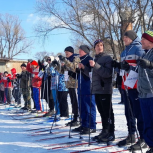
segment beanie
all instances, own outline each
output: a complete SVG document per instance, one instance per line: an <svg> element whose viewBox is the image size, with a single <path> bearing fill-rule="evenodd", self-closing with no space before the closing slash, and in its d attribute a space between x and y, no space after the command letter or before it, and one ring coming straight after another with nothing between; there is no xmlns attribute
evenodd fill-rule
<svg viewBox="0 0 153 153"><path fill-rule="evenodd" d="M148 31L150 30L146 31L142 34L142 37L153 43L153 31Z"/></svg>
<svg viewBox="0 0 153 153"><path fill-rule="evenodd" d="M9 74L8 73L7 71L4 71L4 75L5 73Z"/></svg>
<svg viewBox="0 0 153 153"><path fill-rule="evenodd" d="M74 51L73 47L69 46L67 47L66 47L64 51L68 51L69 52L74 53Z"/></svg>
<svg viewBox="0 0 153 153"><path fill-rule="evenodd" d="M35 65L38 66L38 64L34 59L31 63L31 65Z"/></svg>
<svg viewBox="0 0 153 153"><path fill-rule="evenodd" d="M131 30L127 31L126 31L124 35L125 36L129 37L133 42L137 37L137 35L135 31Z"/></svg>
<svg viewBox="0 0 153 153"><path fill-rule="evenodd" d="M86 45L82 45L78 48L84 51L85 53L89 54L90 52L90 48Z"/></svg>
<svg viewBox="0 0 153 153"><path fill-rule="evenodd" d="M101 42L103 45L104 47L103 41L100 39L99 39L95 41L94 44L94 49L96 45Z"/></svg>
<svg viewBox="0 0 153 153"><path fill-rule="evenodd" d="M20 67L26 67L26 64L24 63L22 63Z"/></svg>

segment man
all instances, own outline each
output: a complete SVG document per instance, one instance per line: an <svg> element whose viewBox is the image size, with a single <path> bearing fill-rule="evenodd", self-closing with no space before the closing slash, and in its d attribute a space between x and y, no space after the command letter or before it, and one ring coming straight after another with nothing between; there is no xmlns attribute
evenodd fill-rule
<svg viewBox="0 0 153 153"><path fill-rule="evenodd" d="M144 122L144 137L145 141L149 147L149 150L145 153L153 153L153 87L152 89L153 85L153 31L149 31L149 30L142 34L141 44L142 42L142 48L145 49L146 53L144 57L143 58L138 60L138 62L137 62L139 66L138 71L138 89L142 114Z"/></svg>
<svg viewBox="0 0 153 153"><path fill-rule="evenodd" d="M40 98L40 93L42 81L43 73L41 75L39 72L39 68L38 64L34 59L33 61L28 63L27 66L27 71L31 73L32 75L32 83L33 97L36 108L37 113L38 112L41 112L42 110Z"/></svg>
<svg viewBox="0 0 153 153"><path fill-rule="evenodd" d="M70 96L72 107L72 112L74 115L74 117L72 121L66 124L68 126L77 126L79 125L77 121L78 115L78 105L76 93L75 89L77 88L77 84L76 75L71 69L71 65L76 68L78 65L78 61L75 60L77 60L76 56L78 55L74 54L74 50L73 47L69 46L67 47L66 47L64 51L66 56L66 58L65 58L61 55L60 54L59 59L63 62L63 66L62 66L66 72L67 70L68 72L69 78L67 82L66 80L66 88L68 88L68 91Z"/></svg>
<svg viewBox="0 0 153 153"><path fill-rule="evenodd" d="M79 106L81 121L81 126L72 130L74 132L79 132L82 134L87 134L96 132L96 112L95 103L95 99L94 95L91 95L91 88L90 84L93 85L90 82L89 72L91 72L91 67L89 63L90 60L93 60L93 58L89 56L90 50L88 46L86 45L81 45L79 48L80 62L78 65L78 66L80 70L76 69L75 70L74 72L78 72L78 96Z"/></svg>
<svg viewBox="0 0 153 153"><path fill-rule="evenodd" d="M122 81L122 87L124 95L125 110L125 114L127 122L128 130L128 137L125 139L120 141L117 145L121 147L122 146L128 145L132 143L134 143L136 144L132 145L129 149L136 151L137 150L141 150L141 147L144 148L148 147L147 146L144 140L143 131L144 124L143 121L140 105L139 99L138 97L137 84L136 82L133 88L132 88L125 86L124 83L125 82L131 68L136 67L136 60L143 56L144 55L144 51L142 48L140 40L137 35L133 30L132 30L125 32L123 39L125 46L126 46L124 51L121 54L121 69L124 70L124 75ZM136 118L137 120L137 128L139 132L140 138L136 143L134 142L136 141L135 137L136 127Z"/></svg>
<svg viewBox="0 0 153 153"><path fill-rule="evenodd" d="M102 40L96 40L94 43L94 47L96 55L94 60L90 60L90 66L93 67L92 82L92 94L95 94L95 99L97 106L99 112L101 117L103 129L101 133L97 136L96 135L93 139L98 141L101 142L105 142L112 141L115 139L114 130L114 115L112 107L112 69L111 62L112 64L112 59L110 56L103 52L104 50L104 45Z"/></svg>
<svg viewBox="0 0 153 153"><path fill-rule="evenodd" d="M51 66L51 62L55 59L54 58L53 56L48 56L46 60L47 61L43 63L48 63L48 66L47 65L43 65L45 66L45 71L44 76L42 80L42 87L41 94L41 98L46 100L47 104L48 102L49 109L48 113L44 114L44 118L46 116L52 116L54 113L54 104L53 97L51 91L51 73L50 75L47 71L48 67L49 67Z"/></svg>
<svg viewBox="0 0 153 153"><path fill-rule="evenodd" d="M30 74L27 70L26 68L26 64L24 63L22 64L20 65L22 66L20 66L22 70L21 74L17 74L17 78L21 79L20 80L20 85L21 91L23 95L24 103L24 107L20 109L27 110L31 110L31 101L30 86Z"/></svg>

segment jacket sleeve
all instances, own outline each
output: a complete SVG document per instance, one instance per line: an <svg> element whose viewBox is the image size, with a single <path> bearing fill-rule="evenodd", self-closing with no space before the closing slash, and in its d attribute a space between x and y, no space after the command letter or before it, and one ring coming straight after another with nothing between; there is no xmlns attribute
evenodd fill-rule
<svg viewBox="0 0 153 153"><path fill-rule="evenodd" d="M112 76L112 59L109 55L105 60L106 62L102 65L101 65L97 63L95 63L95 65L93 69L93 71L103 78L107 78Z"/></svg>
<svg viewBox="0 0 153 153"><path fill-rule="evenodd" d="M79 62L80 64L80 58L79 57L75 57L73 61L74 62L71 62L66 59L65 62L66 69L69 71L76 72L76 67L77 69Z"/></svg>

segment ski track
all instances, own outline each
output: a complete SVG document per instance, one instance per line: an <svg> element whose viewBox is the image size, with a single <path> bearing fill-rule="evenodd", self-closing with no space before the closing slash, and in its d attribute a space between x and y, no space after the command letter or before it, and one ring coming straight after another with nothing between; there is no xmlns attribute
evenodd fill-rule
<svg viewBox="0 0 153 153"><path fill-rule="evenodd" d="M87 150L90 148L97 148L103 146L105 146L105 144L97 144L78 146L66 148L64 148L56 150L51 150L49 151L45 146L52 144L68 142L75 141L80 141L79 136L80 135L75 135L71 138L65 137L66 138L57 139L42 141L39 142L35 140L42 139L60 136L69 134L69 129L70 128L66 127L62 129L55 129L53 132L67 131L64 133L54 134L50 134L42 136L29 136L32 134L37 131L40 131L40 129L28 131L28 130L33 129L42 128L46 127L46 129L49 129L48 127L52 125L52 122L44 122L44 124L37 124L38 123L43 121L43 119L37 119L39 118L33 119L25 120L14 120L14 118L22 118L22 116L16 116L12 113L18 111L15 109L9 109L9 107L8 106L0 105L0 153L25 153L29 152L34 153L45 153L50 152L61 153L67 153L74 152L80 150ZM126 122L124 114L124 105L119 105L118 102L120 102L120 95L117 89L114 89L112 101L113 101L113 106L115 118L115 134L116 138L119 137L126 136L127 134L127 129ZM102 152L100 153L114 152L112 153L119 152L129 152L125 150L128 148L126 147L119 148L116 146L111 146L113 147L108 147L100 149L95 150L91 150L95 153ZM67 121L62 120L56 123L59 126L64 126L64 124L70 121ZM88 135L83 135L81 140L84 142L84 141L88 142ZM96 121L101 122L99 114L97 110L97 114ZM69 106L70 116L71 114L71 106L69 96L68 98ZM97 124L97 129L102 129L101 124ZM96 136L99 132L99 131L91 135L91 137ZM55 147L64 146L62 145L56 145ZM24 102L22 98L22 106ZM147 148L146 150L143 150L143 152L146 152ZM138 153L142 151L137 151L137 153ZM52 127L55 128L57 127ZM71 133L74 134L76 133Z"/></svg>

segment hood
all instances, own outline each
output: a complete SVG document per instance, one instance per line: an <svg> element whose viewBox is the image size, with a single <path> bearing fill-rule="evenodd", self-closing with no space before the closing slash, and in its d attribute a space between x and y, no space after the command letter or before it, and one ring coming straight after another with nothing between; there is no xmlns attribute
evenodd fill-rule
<svg viewBox="0 0 153 153"><path fill-rule="evenodd" d="M12 75L15 74L16 74L16 69L14 68L11 69Z"/></svg>

